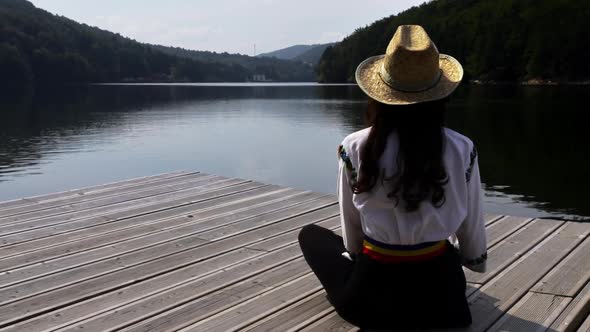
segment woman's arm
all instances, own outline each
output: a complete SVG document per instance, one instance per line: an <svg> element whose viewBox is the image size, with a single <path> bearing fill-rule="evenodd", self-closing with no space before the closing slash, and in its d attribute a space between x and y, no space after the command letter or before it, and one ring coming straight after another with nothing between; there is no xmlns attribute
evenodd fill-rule
<svg viewBox="0 0 590 332"><path fill-rule="evenodd" d="M339 150L339 166L337 187L337 191L340 208L341 224L343 238L346 249L351 253L355 254L359 253L362 249L363 234L359 212L353 204L352 200L353 194L352 187L350 181L351 177L350 162L345 161L348 157L342 147Z"/></svg>
<svg viewBox="0 0 590 332"><path fill-rule="evenodd" d="M474 272L486 272L487 250L487 241L483 211L483 196L477 155L477 151L474 147L470 157L470 164L467 170L466 177L468 193L467 216L457 232L457 237L459 241L459 249L462 259L462 264Z"/></svg>

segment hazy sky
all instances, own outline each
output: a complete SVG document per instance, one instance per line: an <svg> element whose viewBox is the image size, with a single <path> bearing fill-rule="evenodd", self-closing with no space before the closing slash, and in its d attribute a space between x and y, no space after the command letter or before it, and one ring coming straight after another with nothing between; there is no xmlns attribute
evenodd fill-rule
<svg viewBox="0 0 590 332"><path fill-rule="evenodd" d="M298 44L311 44L338 41L353 32L356 28L364 26L382 18L419 4L426 0L300 0L296 1L278 0L96 0L30 0L37 6L55 14L63 15L77 21L121 34L139 41L199 50L208 50L220 52L240 53L252 55L256 44L258 54Z"/></svg>

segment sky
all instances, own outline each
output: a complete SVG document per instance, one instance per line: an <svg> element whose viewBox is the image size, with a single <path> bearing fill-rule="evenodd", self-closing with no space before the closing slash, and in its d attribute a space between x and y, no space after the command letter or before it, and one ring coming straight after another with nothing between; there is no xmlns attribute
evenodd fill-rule
<svg viewBox="0 0 590 332"><path fill-rule="evenodd" d="M312 44L339 41L359 28L383 18L420 4L426 0L224 0L49 0L29 0L36 6L55 14L62 15L79 22L121 34L141 42L181 47L196 50L205 50L253 55L255 46L257 54L271 51L298 44Z"/></svg>

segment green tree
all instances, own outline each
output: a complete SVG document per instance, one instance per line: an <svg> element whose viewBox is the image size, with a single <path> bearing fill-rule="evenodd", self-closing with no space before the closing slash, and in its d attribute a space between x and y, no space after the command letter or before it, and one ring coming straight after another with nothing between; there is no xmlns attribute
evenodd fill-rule
<svg viewBox="0 0 590 332"><path fill-rule="evenodd" d="M9 70L21 73L32 73L22 77L31 77L37 83L92 82L143 81L164 81L172 79L187 81L244 81L253 74L256 66L264 66L272 76L279 80L290 81L309 81L315 78L313 68L300 62L263 58L258 58L234 54L193 51L155 45L143 44L120 35L78 23L67 18L51 14L36 7L26 0L0 0L0 42L12 46L11 50L3 49L2 63L18 61L18 65ZM10 84L12 79L5 75L0 75L0 82ZM15 49L18 60L14 60Z"/></svg>
<svg viewBox="0 0 590 332"><path fill-rule="evenodd" d="M345 82L354 80L354 71L360 62L370 56L384 53L390 39L398 26L404 24L419 24L424 26L441 51L454 56L463 63L467 79L473 79L515 82L532 78L560 80L590 80L590 65L587 60L590 56L590 39L586 36L590 28L590 2L573 0L434 0L407 10L399 14L382 19L366 27L358 29L352 34L323 53L318 69L319 80L325 82Z"/></svg>
<svg viewBox="0 0 590 332"><path fill-rule="evenodd" d="M4 88L9 87L20 89L27 87L32 83L33 79L32 71L28 63L25 61L23 56L15 46L4 43L0 43L0 76L2 76L0 83Z"/></svg>

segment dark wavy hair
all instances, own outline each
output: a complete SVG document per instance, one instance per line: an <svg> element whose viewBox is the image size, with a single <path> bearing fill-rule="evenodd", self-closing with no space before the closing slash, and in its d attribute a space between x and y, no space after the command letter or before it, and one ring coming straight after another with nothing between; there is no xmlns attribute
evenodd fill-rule
<svg viewBox="0 0 590 332"><path fill-rule="evenodd" d="M399 106L386 105L370 99L366 115L367 124L371 129L366 143L360 153L361 160L358 181L354 188L355 193L361 193L370 191L378 181L390 186L388 197L396 201L396 205L403 201L407 212L416 211L422 201L430 200L434 206L439 207L443 205L445 201L444 185L448 182L448 176L443 161L444 135L443 130L445 113L446 99L430 102ZM399 137L399 151L396 157L397 172L388 178L380 168L379 161L385 149L389 135L395 132Z"/></svg>

